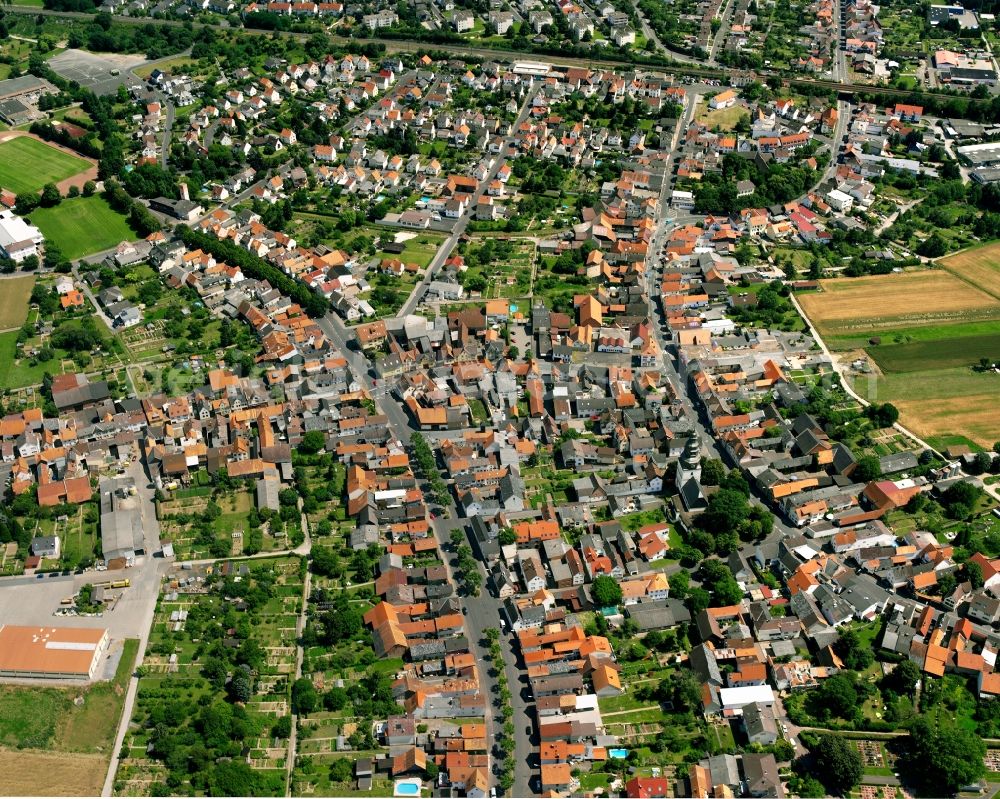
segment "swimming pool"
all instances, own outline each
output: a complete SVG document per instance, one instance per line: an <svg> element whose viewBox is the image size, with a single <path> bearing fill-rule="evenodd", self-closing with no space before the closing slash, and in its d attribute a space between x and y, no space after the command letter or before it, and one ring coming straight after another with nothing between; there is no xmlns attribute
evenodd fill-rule
<svg viewBox="0 0 1000 799"><path fill-rule="evenodd" d="M420 780L416 779L397 780L394 787L394 796L419 796L421 791L422 784Z"/></svg>
<svg viewBox="0 0 1000 799"><path fill-rule="evenodd" d="M608 750L608 755L613 759L626 759L628 755L628 750L623 748L613 748Z"/></svg>

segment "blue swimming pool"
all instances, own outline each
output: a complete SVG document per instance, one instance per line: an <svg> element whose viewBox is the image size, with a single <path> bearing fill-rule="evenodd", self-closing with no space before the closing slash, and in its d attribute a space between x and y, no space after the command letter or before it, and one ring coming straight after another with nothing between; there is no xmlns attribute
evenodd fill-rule
<svg viewBox="0 0 1000 799"><path fill-rule="evenodd" d="M415 782L398 782L395 787L395 791L396 795L405 796L416 796L420 794L420 785Z"/></svg>
<svg viewBox="0 0 1000 799"><path fill-rule="evenodd" d="M628 750L623 748L613 748L608 750L608 754L611 758L616 759L626 759L628 755Z"/></svg>

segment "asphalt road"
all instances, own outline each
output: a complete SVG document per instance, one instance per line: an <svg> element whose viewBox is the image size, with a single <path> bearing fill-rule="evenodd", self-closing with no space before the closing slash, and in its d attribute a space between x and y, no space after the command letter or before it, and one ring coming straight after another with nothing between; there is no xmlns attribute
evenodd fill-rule
<svg viewBox="0 0 1000 799"><path fill-rule="evenodd" d="M652 239L650 262L652 266L647 272L647 300L649 308L649 316L656 339L663 353L661 371L677 397L686 415L692 422L699 437L703 456L718 459L730 466L731 460L718 445L702 408L694 404L690 392L689 381L678 370L676 360L676 347L670 337L661 303L654 301L662 277L663 261L659 254L668 233L677 227L687 223L686 219L669 217L661 211L660 221ZM702 87L693 85L689 91L688 103L678 125L665 168L667 176L661 190L661 209L666 206L665 200L672 185L672 171L677 152L677 139L690 123L696 108L696 94ZM788 535L798 534L797 530L788 525L779 517L772 513L774 524L772 533L761 543L767 545ZM763 504L758 497L751 497L754 504Z"/></svg>
<svg viewBox="0 0 1000 799"><path fill-rule="evenodd" d="M362 384L376 399L379 409L386 415L390 431L406 445L414 430L407 414L396 401L379 387L371 372L372 365L357 347L353 332L347 329L337 315L331 314L317 321L321 328L349 362L354 373ZM494 741L497 736L495 715L496 678L485 665L489 662L488 644L484 630L492 627L499 628L499 602L484 589L477 598L459 593L458 597L465 614L465 626L472 650L480 665L481 688L488 701L486 722L489 736ZM512 796L532 796L529 785L531 774L528 764L531 742L524 728L533 721L529 709L519 694L519 680L522 675L517 666L512 647L502 645L508 682L513 696L511 701L515 726L515 783ZM450 582L458 588L460 581L454 577L452 561L453 553L449 538L454 529L466 530L467 519L459 517L454 502L450 500L448 519L439 514L432 521L432 528L450 576ZM461 435L461 429L440 433L422 433L430 440ZM493 752L494 769L499 763L498 752ZM485 580L486 573L481 564L476 564ZM494 771L492 779L495 784L497 775Z"/></svg>

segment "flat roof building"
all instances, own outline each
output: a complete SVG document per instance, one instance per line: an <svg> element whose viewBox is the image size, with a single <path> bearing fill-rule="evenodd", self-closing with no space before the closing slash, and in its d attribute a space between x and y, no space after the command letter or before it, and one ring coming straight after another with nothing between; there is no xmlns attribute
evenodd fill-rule
<svg viewBox="0 0 1000 799"><path fill-rule="evenodd" d="M13 260L18 263L30 256L38 254L38 247L45 239L38 228L27 223L13 212L8 210L0 213L0 255Z"/></svg>
<svg viewBox="0 0 1000 799"><path fill-rule="evenodd" d="M109 640L107 629L38 627L3 625L0 629L0 676L34 678L65 679L93 679Z"/></svg>

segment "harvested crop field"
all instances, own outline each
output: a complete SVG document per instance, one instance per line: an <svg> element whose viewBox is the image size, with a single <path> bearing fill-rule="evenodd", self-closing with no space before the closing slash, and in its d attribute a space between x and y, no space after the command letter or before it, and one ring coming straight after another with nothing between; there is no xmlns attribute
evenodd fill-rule
<svg viewBox="0 0 1000 799"><path fill-rule="evenodd" d="M923 370L888 372L882 375L860 375L853 380L854 388L871 402L891 402L899 409L903 425L922 438L961 435L988 449L1000 436L1000 414L990 412L1000 391L1000 374L973 371L971 364L947 368L930 368ZM873 359L879 348L870 348ZM952 343L965 339L955 339Z"/></svg>
<svg viewBox="0 0 1000 799"><path fill-rule="evenodd" d="M997 396L995 392L987 394L958 396L947 399L931 400L894 400L907 427L922 438L952 434L957 431L981 446L988 448L1000 438L1000 418L985 409L992 408Z"/></svg>
<svg viewBox="0 0 1000 799"><path fill-rule="evenodd" d="M926 271L854 279L848 278L821 281L823 291L799 295L798 302L822 335L842 336L863 333L877 334L881 331L950 323L962 323L981 320L1000 319L1000 300L943 270Z"/></svg>
<svg viewBox="0 0 1000 799"><path fill-rule="evenodd" d="M900 410L902 424L923 438L961 435L987 448L1000 438L1000 415L990 412L1000 391L1000 375L974 370L981 358L1000 359L1000 298L983 289L993 284L964 273L961 278L944 268L854 279L847 278L821 281L823 291L797 295L798 302L830 349L856 357L863 348L877 369L854 378L855 388L871 401L891 402ZM1000 286L1000 248L996 248L996 266L984 266L977 260L970 269L995 269L996 285ZM869 342L877 337L882 343Z"/></svg>
<svg viewBox="0 0 1000 799"><path fill-rule="evenodd" d="M18 750L0 749L0 772L3 776L3 790L6 795L39 796L100 796L109 763L108 755L71 754L40 752L32 750Z"/></svg>
<svg viewBox="0 0 1000 799"><path fill-rule="evenodd" d="M997 298L1000 299L1000 243L995 243L980 247L971 249L943 259L937 262L939 266Z"/></svg>

